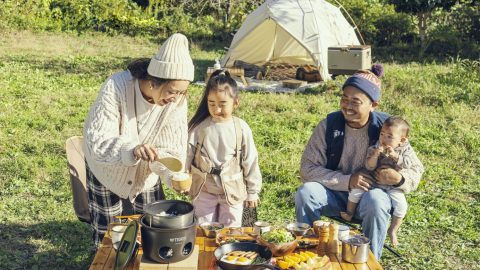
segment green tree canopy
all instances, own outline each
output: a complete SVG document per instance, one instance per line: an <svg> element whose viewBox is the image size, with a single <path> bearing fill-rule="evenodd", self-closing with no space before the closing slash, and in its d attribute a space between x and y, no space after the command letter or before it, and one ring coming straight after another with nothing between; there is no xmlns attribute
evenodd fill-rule
<svg viewBox="0 0 480 270"><path fill-rule="evenodd" d="M432 12L436 9L441 9L448 10L458 2L458 0L389 0L389 4L390 3L394 5L397 12L401 12L415 15L418 19L417 23L422 50L422 53L426 47L427 34L428 26L428 20L431 16Z"/></svg>

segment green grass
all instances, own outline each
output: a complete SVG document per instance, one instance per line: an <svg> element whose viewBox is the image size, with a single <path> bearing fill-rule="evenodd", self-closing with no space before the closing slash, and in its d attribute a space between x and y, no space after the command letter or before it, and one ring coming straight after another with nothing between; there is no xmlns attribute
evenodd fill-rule
<svg viewBox="0 0 480 270"><path fill-rule="evenodd" d="M32 34L25 31L0 34L0 269L86 269L92 261L89 226L76 220L72 206L72 199L63 143L68 137L81 134L86 114L104 79L114 72L123 69L130 60L139 57L151 57L159 46L145 39L96 35L89 37L58 34ZM479 205L480 145L480 74L478 61L452 60L444 64L427 63L385 64L386 72L381 110L405 116L412 124L411 141L427 170L418 190L407 196L410 208L399 235L401 243L397 250L405 257L401 261L385 250L381 263L387 269L479 269L480 253L480 209ZM338 108L339 90L333 82L314 90L307 94L291 94L241 93L241 108L235 113L246 120L252 128L260 156L260 165L264 179L264 184L259 211L260 219L275 223L294 219L294 193L299 184L299 168L300 156L312 130L327 113ZM221 50L208 50L194 44L192 53L196 66L196 79L201 80L207 67L221 54ZM202 88L194 85L190 89L190 116L200 97ZM168 192L169 199L176 195Z"/></svg>

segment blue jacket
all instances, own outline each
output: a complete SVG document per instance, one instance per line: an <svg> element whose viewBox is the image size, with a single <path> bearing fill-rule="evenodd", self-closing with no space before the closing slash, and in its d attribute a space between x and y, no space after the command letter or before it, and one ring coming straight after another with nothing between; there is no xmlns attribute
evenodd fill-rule
<svg viewBox="0 0 480 270"><path fill-rule="evenodd" d="M326 155L327 153L327 163L326 168L333 170L336 170L340 161L343 149L345 132L345 120L343 115L341 111L337 111L331 113L327 115L327 122L325 136L327 148ZM369 145L375 144L379 138L380 131L383 123L389 116L387 113L379 112L375 112L370 113L369 122L368 132L369 140Z"/></svg>

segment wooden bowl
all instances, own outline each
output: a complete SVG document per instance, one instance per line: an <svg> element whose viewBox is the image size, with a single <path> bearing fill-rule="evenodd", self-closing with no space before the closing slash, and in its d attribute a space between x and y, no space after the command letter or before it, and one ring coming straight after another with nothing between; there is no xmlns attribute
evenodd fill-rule
<svg viewBox="0 0 480 270"><path fill-rule="evenodd" d="M205 222L201 224L200 223L200 228L201 228L204 234L207 238L216 238L217 234L224 228L224 225L220 223L216 222Z"/></svg>
<svg viewBox="0 0 480 270"><path fill-rule="evenodd" d="M279 244L273 243L268 242L259 236L258 238L257 236L257 242L261 245L268 247L271 251L273 255L273 256L278 257L284 256L289 254L291 253L297 248L298 244L298 238L293 241Z"/></svg>

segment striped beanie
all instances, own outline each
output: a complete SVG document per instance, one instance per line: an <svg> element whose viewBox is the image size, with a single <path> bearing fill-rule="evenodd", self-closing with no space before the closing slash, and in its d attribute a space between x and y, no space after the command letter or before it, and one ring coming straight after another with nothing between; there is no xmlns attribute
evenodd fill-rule
<svg viewBox="0 0 480 270"><path fill-rule="evenodd" d="M348 86L352 86L357 88L365 93L372 101L377 102L380 100L381 92L381 80L379 79L384 73L383 66L380 64L374 64L370 70L362 70L358 71L347 79L343 85L342 90Z"/></svg>

